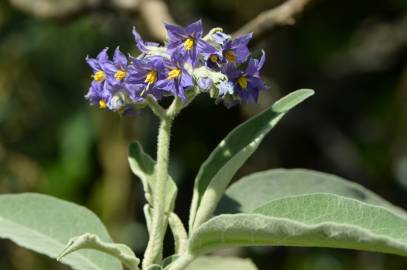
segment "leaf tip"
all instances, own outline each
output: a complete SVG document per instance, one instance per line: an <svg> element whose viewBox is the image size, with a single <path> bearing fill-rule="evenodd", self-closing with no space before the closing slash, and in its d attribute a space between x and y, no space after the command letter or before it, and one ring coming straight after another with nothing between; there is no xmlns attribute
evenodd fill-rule
<svg viewBox="0 0 407 270"><path fill-rule="evenodd" d="M314 95L315 91L311 89L300 89L293 92L292 92L275 102L272 107L273 111L277 112L278 113L284 113L293 108L311 96Z"/></svg>

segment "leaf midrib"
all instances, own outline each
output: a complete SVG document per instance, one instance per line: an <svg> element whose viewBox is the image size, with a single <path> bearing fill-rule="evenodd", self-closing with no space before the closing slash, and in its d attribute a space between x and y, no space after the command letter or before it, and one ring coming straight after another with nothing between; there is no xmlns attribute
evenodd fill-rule
<svg viewBox="0 0 407 270"><path fill-rule="evenodd" d="M364 234L371 239L373 239L376 241L389 241L398 245L402 247L407 250L407 244L396 239L379 233L374 234L371 231L356 225L344 223L330 222L323 222L316 224L308 224L294 220L286 218L276 217L255 213L240 213L238 214L223 214L216 217L202 224L191 237L189 241L194 240L195 235L200 233L200 229L208 223L216 219L222 218L224 216L234 216L238 215L247 217L252 216L260 217L265 219L269 219L272 221L278 221L285 222L300 226L306 229L314 229L316 230L325 226L336 226L338 227L354 229ZM193 250L207 250L216 250L212 248L207 248L213 246L219 247L230 246L227 244L236 244L240 246L246 246L240 244L243 242L248 242L246 238L235 240L230 240L220 242L215 240L207 241L202 244L201 239L198 239L198 243ZM252 241L254 245L264 244L265 245L270 245L270 242L266 241L263 242L259 241ZM214 234L213 231L208 234Z"/></svg>

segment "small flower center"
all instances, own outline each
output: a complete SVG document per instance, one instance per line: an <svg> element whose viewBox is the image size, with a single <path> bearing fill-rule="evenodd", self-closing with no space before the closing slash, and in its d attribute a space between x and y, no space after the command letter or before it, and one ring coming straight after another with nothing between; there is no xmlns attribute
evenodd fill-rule
<svg viewBox="0 0 407 270"><path fill-rule="evenodd" d="M105 80L106 76L105 72L101 70L97 71L93 76L94 80L100 82L104 80Z"/></svg>
<svg viewBox="0 0 407 270"><path fill-rule="evenodd" d="M233 62L237 61L236 60L236 56L232 50L227 50L225 54L226 57L228 61Z"/></svg>
<svg viewBox="0 0 407 270"><path fill-rule="evenodd" d="M172 70L168 72L168 79L175 79L179 77L181 73L181 69L177 68L176 68L172 69Z"/></svg>
<svg viewBox="0 0 407 270"><path fill-rule="evenodd" d="M191 50L193 47L195 43L195 42L194 38L190 37L189 37L185 39L183 45L184 43L184 49L187 50Z"/></svg>
<svg viewBox="0 0 407 270"><path fill-rule="evenodd" d="M219 58L215 55L211 55L210 58L210 59L213 63L217 63L218 59Z"/></svg>
<svg viewBox="0 0 407 270"><path fill-rule="evenodd" d="M238 83L242 89L246 89L247 87L247 78L243 76L240 76L238 79Z"/></svg>
<svg viewBox="0 0 407 270"><path fill-rule="evenodd" d="M127 75L127 72L126 72L122 70L117 70L117 71L114 75L115 78L120 81L124 79Z"/></svg>
<svg viewBox="0 0 407 270"><path fill-rule="evenodd" d="M102 109L106 109L107 107L106 101L104 99L100 99L99 102L99 108Z"/></svg>
<svg viewBox="0 0 407 270"><path fill-rule="evenodd" d="M145 83L153 84L154 83L157 81L157 72L153 70L149 70L147 74L145 79Z"/></svg>

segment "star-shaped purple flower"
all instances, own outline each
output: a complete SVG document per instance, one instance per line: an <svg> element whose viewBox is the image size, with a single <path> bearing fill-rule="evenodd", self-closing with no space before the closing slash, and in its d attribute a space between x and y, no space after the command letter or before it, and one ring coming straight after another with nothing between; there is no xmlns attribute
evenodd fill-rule
<svg viewBox="0 0 407 270"><path fill-rule="evenodd" d="M104 65L110 61L107 52L108 48L105 48L98 54L96 58L91 58L87 57L86 60L92 70L93 74L92 76L93 80L90 87L88 92L85 97L89 100L91 104L99 104L99 108L106 108L112 95L111 92L111 85L108 81L108 75Z"/></svg>
<svg viewBox="0 0 407 270"><path fill-rule="evenodd" d="M184 65L186 60L184 56L176 52L172 55L171 60L167 60L164 62L166 78L162 80L157 83L157 87L169 92L185 101L186 99L185 91L192 86L193 86L193 82L192 77L185 68Z"/></svg>
<svg viewBox="0 0 407 270"><path fill-rule="evenodd" d="M224 43L222 51L223 53L224 60L226 60L231 63L240 64L244 62L249 57L250 53L249 49L248 48L248 43L252 37L252 33L251 33L244 35L232 40L228 40Z"/></svg>
<svg viewBox="0 0 407 270"><path fill-rule="evenodd" d="M110 101L112 97L112 92L106 87L103 86L105 85L96 81L93 81L85 97L92 105L97 105L102 109L109 108Z"/></svg>
<svg viewBox="0 0 407 270"><path fill-rule="evenodd" d="M127 64L128 62L126 57L120 50L118 46L115 50L113 57L113 61L107 61L102 63L101 65L103 69L107 75L107 81L116 91L119 90L123 89L124 85L123 83L128 74L127 68Z"/></svg>
<svg viewBox="0 0 407 270"><path fill-rule="evenodd" d="M167 30L168 38L167 50L170 55L177 51L179 53L186 56L189 61L195 66L199 59L199 55L204 54L209 54L216 53L216 49L203 40L202 36L203 34L202 23L200 19L184 28L179 26L170 24L166 24L165 26Z"/></svg>
<svg viewBox="0 0 407 270"><path fill-rule="evenodd" d="M227 75L229 79L234 85L235 92L240 96L241 100L245 103L251 100L257 102L260 90L264 90L268 88L263 81L260 76L260 71L264 64L265 60L265 54L263 50L260 60L252 58L250 59L247 67L244 71L236 69L233 64L227 64L224 71Z"/></svg>
<svg viewBox="0 0 407 270"><path fill-rule="evenodd" d="M164 72L164 59L158 56L156 57L152 57L140 59L132 59L132 64L129 65L128 70L128 75L125 81L129 94L129 96L133 101L138 102L142 101L146 95L150 94L157 100L161 98L163 94L163 91L157 87L157 83L166 78L166 74Z"/></svg>

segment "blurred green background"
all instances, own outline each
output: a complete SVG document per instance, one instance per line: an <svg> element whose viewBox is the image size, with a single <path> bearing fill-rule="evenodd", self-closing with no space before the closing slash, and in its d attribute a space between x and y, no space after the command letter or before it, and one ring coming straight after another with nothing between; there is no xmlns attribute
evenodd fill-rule
<svg viewBox="0 0 407 270"><path fill-rule="evenodd" d="M271 88L261 96L260 105L246 105L227 109L202 94L176 121L173 133L171 172L181 187L176 208L182 219L186 222L194 177L200 165L220 140L235 126L269 105L279 97L298 88L312 88L317 91L314 97L290 113L263 143L255 155L248 161L235 178L260 170L281 167L301 167L334 173L362 184L397 205L407 207L407 0L402 0L330 0L315 0L307 7L295 26L278 27L252 44L251 49L257 54L263 48L268 55L263 74ZM94 56L103 48L120 46L122 50L136 53L131 30L134 24L146 39L155 39L138 12L111 7L105 0L98 8L88 8L64 18L41 18L21 6L25 2L37 3L52 2L56 5L82 2L71 0L11 1L0 0L0 194L32 191L49 194L84 205L96 212L107 225L115 240L130 244L139 256L145 247L147 238L141 209L144 202L140 183L130 172L127 163L127 144L138 139L154 157L157 121L149 112L130 117L123 117L89 106L83 97L89 85L91 73L84 60L87 55ZM260 269L336 270L355 269L407 269L407 259L396 256L336 249L302 248L248 248L221 252L251 257ZM173 0L167 4L177 23L185 25L199 18L203 19L206 30L218 26L231 33L260 12L278 5L282 1L268 0ZM0 269L69 269L49 259L20 248L8 241L0 240ZM171 252L171 239L167 238L167 255Z"/></svg>

